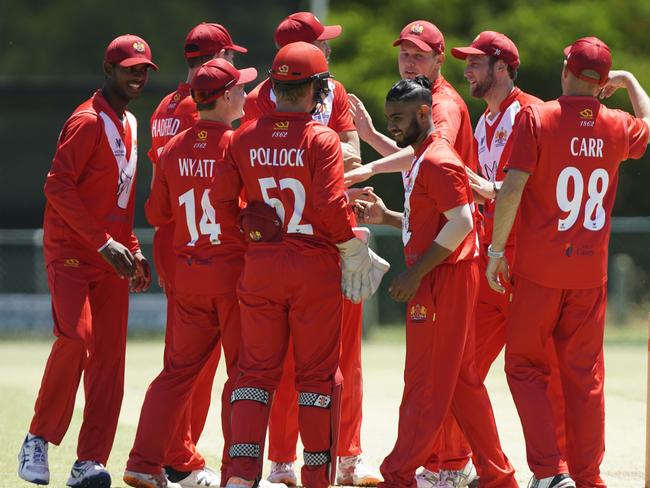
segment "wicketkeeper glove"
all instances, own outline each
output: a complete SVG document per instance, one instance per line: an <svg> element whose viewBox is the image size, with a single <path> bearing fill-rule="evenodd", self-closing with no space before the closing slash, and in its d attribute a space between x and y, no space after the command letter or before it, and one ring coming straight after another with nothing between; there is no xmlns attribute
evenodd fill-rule
<svg viewBox="0 0 650 488"><path fill-rule="evenodd" d="M353 238L345 242L337 244L341 257L342 279L342 288L344 295L354 303L358 303L370 297L378 288L381 282L382 277L390 269L390 264L371 250L363 241L357 238Z"/></svg>

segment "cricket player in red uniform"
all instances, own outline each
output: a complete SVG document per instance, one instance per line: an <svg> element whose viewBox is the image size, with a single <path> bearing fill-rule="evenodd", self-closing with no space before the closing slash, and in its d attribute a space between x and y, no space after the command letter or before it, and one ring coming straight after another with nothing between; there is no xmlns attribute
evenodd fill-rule
<svg viewBox="0 0 650 488"><path fill-rule="evenodd" d="M475 195L483 205L483 232L491 240L495 195L505 176L503 169L511 149L511 134L521 107L534 103L542 103L539 99L524 92L514 85L520 63L517 46L504 34L492 31L484 31L479 34L469 46L450 50L453 56L466 61L465 76L469 83L471 96L486 100L487 107L477 124L474 132L476 156L482 177L467 168L470 183ZM479 270L481 275L475 321L476 347L476 364L480 377L484 381L492 364L505 345L505 324L509 303L510 291L503 295L491 289L485 278L485 270L487 263L487 243L480 248ZM443 426L443 431L435 453L417 477L420 488L428 486L463 487L469 485L477 476L470 458L471 450L452 414L448 415ZM554 402L561 407L563 403L559 377L556 373ZM514 255L514 239L509 239L508 254L511 259ZM563 415L563 411L559 409L558 415Z"/></svg>
<svg viewBox="0 0 650 488"><path fill-rule="evenodd" d="M370 279L371 269L378 269L380 277L387 269L362 241L354 237L350 217L351 213L344 194L342 152L339 138L333 130L313 120L310 114L327 97L330 77L325 56L315 45L296 41L281 48L274 59L270 74L277 99L276 111L240 127L232 139L221 174L217 174L212 195L217 213L223 204L231 205L244 188L248 205L268 210L282 227L270 235L245 225L246 233L254 242L249 245L244 270L238 289L242 319L242 330L239 366L241 372L232 396L232 443L228 487L251 487L260 478L265 435L273 393L280 381L290 336L293 343L300 431L304 448L304 463L301 473L302 486L324 488L334 481L340 402L341 376L338 370L342 311L341 285L346 296L357 302L369 297L379 284L379 279Z"/></svg>
<svg viewBox="0 0 650 488"><path fill-rule="evenodd" d="M246 48L236 45L225 27L212 23L201 23L193 28L186 37L183 54L189 67L186 82L180 82L178 88L163 99L151 117L151 129L152 143L149 156L154 165L154 178L158 158L164 146L173 136L193 126L199 117L195 102L190 95L190 83L194 74L203 63L215 58L222 58L232 63L235 52L246 53ZM194 486L201 480L200 486L219 486L219 477L209 469L205 469L204 457L197 451L196 444L202 433L208 412L214 376L220 357L220 347L216 347L212 356L205 366L197 383L178 431L169 444L164 465L168 479L189 487ZM167 314L164 357L166 364L173 346L175 325L174 299L175 267L176 256L173 245L174 219L157 228L154 238L154 260L167 300Z"/></svg>
<svg viewBox="0 0 650 488"><path fill-rule="evenodd" d="M440 71L445 58L445 45L443 35L435 25L424 20L416 20L406 25L402 30L398 39L394 41L393 46L399 46L400 50L398 61L399 72L402 79L412 79L419 75L424 75L433 82L432 118L435 129L453 146L460 156L462 161L472 169L476 171L475 154L471 122L466 104L458 93L445 79ZM393 140L375 129L370 116L360 100L351 93L350 101L355 124L360 137L384 157L376 161L364 165L346 173L345 182L350 185L364 181L376 174L409 170L414 155L411 147L399 148Z"/></svg>
<svg viewBox="0 0 650 488"><path fill-rule="evenodd" d="M39 484L49 484L48 443L59 445L69 426L82 373L84 377L85 409L77 446L77 461L73 464L67 485L73 487L110 488L111 478L105 467L115 436L123 393L124 370L129 288L136 292L145 290L150 284L150 270L132 230L134 212L137 153L137 125L135 117L126 110L128 103L139 96L147 81L149 68L158 69L151 59L151 50L144 40L134 35L123 35L113 40L106 49L103 67L105 79L104 86L74 111L63 127L44 190L47 201L44 219L44 252L52 303L55 340L45 369L30 428L20 451L18 473L24 480Z"/></svg>
<svg viewBox="0 0 650 488"><path fill-rule="evenodd" d="M563 96L556 100L524 108L513 136L513 146L504 183L497 196L494 228L487 272L488 281L497 292L506 292L498 274L510 280L505 249L518 210L520 215L516 229L517 254L515 263L513 299L507 321L506 370L509 385L523 426L528 463L533 475L530 486L536 488L605 487L598 468L604 456L603 337L605 319L608 241L620 162L630 158L640 158L646 150L650 118L650 99L633 75L623 71L611 71L611 54L605 43L594 37L580 38L565 50L566 58L561 78ZM566 462L561 454L554 430L547 427L553 423L552 404L546 393L549 376L549 361L545 345L552 338L557 352L566 406ZM597 95L607 96L620 87L627 88L637 118L622 111L609 109L599 102Z"/></svg>
<svg viewBox="0 0 650 488"><path fill-rule="evenodd" d="M362 304L356 304L344 299L340 367L346 383L343 395L338 450L339 460L337 484L345 485L374 486L382 479L378 472L365 464L362 459L361 434L363 386L361 356L362 322ZM272 462L268 480L294 486L297 482L294 467L298 434L298 416L297 393L294 388L293 357L288 355L283 376L275 396L270 418L269 431L269 458ZM330 78L328 95L317 111L311 115L313 119L333 129L338 135L341 142L345 171L359 166L360 160L359 139L351 116L347 93L343 85L337 80ZM297 41L310 42L321 49L328 60L331 52L328 41L338 37L342 31L341 25L323 25L311 12L299 12L290 15L281 22L275 31L275 42L278 48ZM251 120L275 111L275 98L270 79L266 79L247 96L245 120Z"/></svg>
<svg viewBox="0 0 650 488"><path fill-rule="evenodd" d="M236 294L236 283L242 271L245 243L236 223L239 206L217 215L210 202L209 193L216 166L221 163L232 132L230 124L242 116L245 97L243 84L254 80L258 74L253 67L237 71L226 59L214 59L202 65L194 75L191 84L192 93L199 112L199 121L189 129L174 137L161 152L151 193L145 208L148 220L153 226L162 226L174 220L175 284L175 333L164 369L147 390L134 443L123 480L128 484L140 488L158 488L167 484L162 468L167 457L166 453L198 382L222 341L225 353L229 378L222 394L223 428L226 447L229 443L230 394L237 372L236 366L240 335L239 310ZM197 477L192 486L220 487L218 477ZM228 461L226 451L222 459L226 466Z"/></svg>
<svg viewBox="0 0 650 488"><path fill-rule="evenodd" d="M473 323L478 290L478 237L474 220L473 197L464 164L449 143L434 130L431 116L432 84L426 77L419 76L412 80L403 80L394 85L387 95L385 109L389 130L399 147L413 146L415 157L410 170L404 173L405 199L404 213L389 211L377 196L373 202L358 201L357 206L364 222L385 224L401 228L407 269L396 278L389 289L392 297L399 301L407 301L405 385L401 404L397 440L394 448L380 467L385 481L379 487L416 487L415 470L426 462L432 452L446 416L451 409L472 447L479 471L481 487L517 487L513 469L501 449L489 398L474 362L475 349Z"/></svg>

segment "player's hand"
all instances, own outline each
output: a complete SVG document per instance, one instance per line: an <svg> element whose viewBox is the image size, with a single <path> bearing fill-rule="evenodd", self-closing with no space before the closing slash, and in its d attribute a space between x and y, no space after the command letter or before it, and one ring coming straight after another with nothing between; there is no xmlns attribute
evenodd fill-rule
<svg viewBox="0 0 650 488"><path fill-rule="evenodd" d="M494 189L494 185L492 182L473 172L470 168L466 167L466 169L471 189L478 198L475 198L479 203L496 198L496 193Z"/></svg>
<svg viewBox="0 0 650 488"><path fill-rule="evenodd" d="M415 296L421 282L422 277L413 267L404 271L394 279L388 290L393 299L399 302L407 302Z"/></svg>
<svg viewBox="0 0 650 488"><path fill-rule="evenodd" d="M147 260L139 250L134 256L136 272L130 280L129 288L131 292L138 293L146 291L150 286L152 279L150 266Z"/></svg>
<svg viewBox="0 0 650 488"><path fill-rule="evenodd" d="M344 177L344 183L347 188L357 183L365 181L374 175L371 164L366 164L354 169L345 172Z"/></svg>
<svg viewBox="0 0 650 488"><path fill-rule="evenodd" d="M501 275L506 282L510 282L510 275L508 263L506 258L496 258L490 257L487 265L486 276L490 287L494 290L501 294L504 294L506 290L501 281L499 275Z"/></svg>
<svg viewBox="0 0 650 488"><path fill-rule="evenodd" d="M620 88L626 88L629 74L627 71L621 70L614 70L609 73L608 80L602 88L599 94L600 98L606 98L610 97Z"/></svg>
<svg viewBox="0 0 650 488"><path fill-rule="evenodd" d="M348 95L350 107L350 112L357 130L360 139L367 142L371 139L375 131L372 120L363 103L358 97L351 93Z"/></svg>
<svg viewBox="0 0 650 488"><path fill-rule="evenodd" d="M113 268L120 278L130 278L134 275L136 271L134 258L129 249L117 241L112 240L99 252L102 256Z"/></svg>
<svg viewBox="0 0 650 488"><path fill-rule="evenodd" d="M369 193L370 192L374 191L374 187L368 186L361 188L350 188L346 189L346 193L348 198L348 202L350 206L354 207L355 204L358 199L370 199L371 197Z"/></svg>
<svg viewBox="0 0 650 488"><path fill-rule="evenodd" d="M364 199L358 198L355 203L354 208L355 213L360 222L367 224L384 224L388 210L383 200L370 189L366 186Z"/></svg>

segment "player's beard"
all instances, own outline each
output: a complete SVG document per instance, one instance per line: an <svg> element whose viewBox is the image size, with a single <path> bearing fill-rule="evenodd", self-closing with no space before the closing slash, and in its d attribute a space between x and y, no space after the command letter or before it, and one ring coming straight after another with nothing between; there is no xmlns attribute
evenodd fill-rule
<svg viewBox="0 0 650 488"><path fill-rule="evenodd" d="M396 139L396 143L398 147L403 148L410 146L416 142L421 135L422 129L416 117L413 118L409 126L405 132L403 132L403 136L400 141Z"/></svg>
<svg viewBox="0 0 650 488"><path fill-rule="evenodd" d="M471 96L478 98L483 98L490 90L494 85L495 81L494 76L494 71L493 67L490 67L487 74L486 78L480 83L476 83L471 89Z"/></svg>

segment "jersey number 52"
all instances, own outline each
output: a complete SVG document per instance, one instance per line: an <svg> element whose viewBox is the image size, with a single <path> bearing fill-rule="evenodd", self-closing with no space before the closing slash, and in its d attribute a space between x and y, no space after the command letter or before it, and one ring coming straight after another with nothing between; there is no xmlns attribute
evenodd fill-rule
<svg viewBox="0 0 650 488"><path fill-rule="evenodd" d="M306 201L306 196L304 186L298 179L292 178L283 178L276 182L275 178L271 177L259 178L260 189L263 198L266 203L274 208L282 221L287 227L287 233L293 233L313 235L313 228L311 224L301 224L302 215ZM269 196L269 190L279 187L280 190L289 190L293 193L294 199L294 208L287 225L285 218L286 213L285 207L280 199Z"/></svg>

